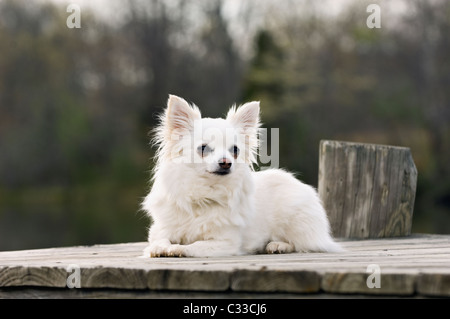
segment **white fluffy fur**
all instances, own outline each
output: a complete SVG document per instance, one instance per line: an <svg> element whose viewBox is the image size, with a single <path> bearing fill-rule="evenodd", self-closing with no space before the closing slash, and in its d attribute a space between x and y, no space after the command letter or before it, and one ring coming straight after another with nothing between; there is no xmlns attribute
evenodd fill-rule
<svg viewBox="0 0 450 319"><path fill-rule="evenodd" d="M205 257L248 254L261 252L274 253L304 252L308 251L335 252L341 251L341 247L331 239L328 219L317 193L313 188L299 181L289 173L279 169L270 169L258 172L252 171L251 167L255 162L255 151L257 147L257 132L259 125L259 102L250 102L238 108L233 107L228 113L226 119L201 118L200 110L178 97L170 95L166 111L156 132L155 143L159 145L152 189L141 205L153 220L149 233L149 245L143 253L148 257L179 256ZM219 175L214 173L219 167L218 163L224 157L232 163L229 174ZM202 157L197 148L207 143L212 151ZM241 150L238 156L233 156L231 149L235 144Z"/></svg>

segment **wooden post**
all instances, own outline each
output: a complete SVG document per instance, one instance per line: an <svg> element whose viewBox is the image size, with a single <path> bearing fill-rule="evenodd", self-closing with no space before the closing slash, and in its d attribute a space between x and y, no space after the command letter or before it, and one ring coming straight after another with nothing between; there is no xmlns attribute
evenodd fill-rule
<svg viewBox="0 0 450 319"><path fill-rule="evenodd" d="M320 144L319 159L319 178L318 191L329 217L331 227L334 236L344 238L376 238L405 236L410 235L411 229L417 178L417 171L410 152L410 148L381 145L322 140Z"/></svg>

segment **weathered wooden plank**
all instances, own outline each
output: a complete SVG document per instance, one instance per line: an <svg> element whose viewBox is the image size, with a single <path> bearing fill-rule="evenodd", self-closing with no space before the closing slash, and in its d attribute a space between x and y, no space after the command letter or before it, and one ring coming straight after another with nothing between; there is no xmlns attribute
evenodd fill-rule
<svg viewBox="0 0 450 319"><path fill-rule="evenodd" d="M127 289L146 289L147 287L146 280L147 282L147 272L142 269L131 269L116 267L108 267L98 266L100 267L88 268L83 268L81 271L81 280L80 287L93 288L104 288ZM66 278L68 275L66 272Z"/></svg>
<svg viewBox="0 0 450 319"><path fill-rule="evenodd" d="M15 286L34 286L57 287L66 287L67 272L63 269L56 267L49 267L45 266L28 268L18 264L18 266L0 268L0 287Z"/></svg>
<svg viewBox="0 0 450 319"><path fill-rule="evenodd" d="M377 295L397 295L409 296L413 293L430 296L450 296L450 235L413 235L406 238L375 239L340 242L346 251L342 253L300 253L276 255L258 255L205 258L139 258L146 243L60 248L10 252L0 252L0 287L57 287L62 290L66 285L69 274L67 267L72 264L78 265L81 271L81 289L114 289L164 291L208 291L216 293L242 292L273 293L328 293L332 294L351 293ZM378 265L381 272L381 288L368 288L366 282L370 273L367 269L370 264Z"/></svg>
<svg viewBox="0 0 450 319"><path fill-rule="evenodd" d="M326 292L333 293L355 293L372 294L395 295L412 295L415 291L415 287L416 275L412 274L406 274L402 273L394 274L389 273L380 275L380 283L379 287L370 285L375 283L368 277L371 275L363 272L331 272L323 275L321 285L322 289Z"/></svg>
<svg viewBox="0 0 450 319"><path fill-rule="evenodd" d="M266 293L223 291L216 292L212 291L207 292L203 291L165 291L143 290L99 289L85 289L39 288L25 287L21 289L13 288L0 288L0 299L65 299L145 299L186 299L186 306L196 298L205 299L219 298L222 299L251 299L256 298L261 300L265 299L342 299L349 298L353 299L362 298L386 298L381 295L353 294L332 294L323 292L310 294L302 293L282 293L278 292ZM422 296L411 296L396 296L396 298L425 298Z"/></svg>
<svg viewBox="0 0 450 319"><path fill-rule="evenodd" d="M234 291L269 292L283 292L306 293L314 293L319 291L320 287L320 275L314 271L285 271L267 270L262 267L259 271L243 270L235 271L231 279L231 289Z"/></svg>
<svg viewBox="0 0 450 319"><path fill-rule="evenodd" d="M323 140L320 144L319 159L319 180L318 191L327 211L334 236L348 238L377 238L403 236L410 235L417 179L417 171L409 149L402 147Z"/></svg>
<svg viewBox="0 0 450 319"><path fill-rule="evenodd" d="M160 269L156 270L148 271L147 288L154 290L178 290L201 291L224 291L229 290L231 273L226 271L196 270L177 270Z"/></svg>
<svg viewBox="0 0 450 319"><path fill-rule="evenodd" d="M450 296L450 263L447 268L448 272L446 273L426 273L422 274L418 277L417 288L417 292L422 295L439 296Z"/></svg>
<svg viewBox="0 0 450 319"><path fill-rule="evenodd" d="M366 251L351 251L341 254L293 254L278 256L267 256L263 255L257 256L244 256L231 258L220 258L202 259L200 258L178 259L171 260L170 258L141 260L135 257L130 258L97 258L90 261L82 261L78 263L83 269L95 268L89 271L95 274L94 269L100 267L108 267L121 270L116 276L123 276L122 272L132 272L136 269L151 270L169 268L174 269L212 270L216 271L242 267L252 270L256 270L263 266L272 267L295 267L299 262L304 267L314 266L320 264L330 265L338 264L344 267L350 266L359 262L366 263L376 261L379 263L385 263L404 267L408 265L421 264L432 266L441 263L449 262L450 248L446 247L428 248L404 250L393 250L389 249ZM61 263L61 261L55 262L47 259L31 263L21 263L22 267L39 267L56 268L60 267L62 273L71 264L77 261L76 259L67 260L67 262ZM18 264L17 260L13 262L9 261L5 264ZM110 274L109 277L113 278L114 276ZM100 268L99 271L106 271ZM133 265L128 265L131 261ZM262 259L254 259L260 257Z"/></svg>

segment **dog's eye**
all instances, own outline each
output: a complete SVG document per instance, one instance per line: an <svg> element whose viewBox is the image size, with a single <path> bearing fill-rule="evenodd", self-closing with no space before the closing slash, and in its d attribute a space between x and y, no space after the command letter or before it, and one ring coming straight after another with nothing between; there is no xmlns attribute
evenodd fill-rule
<svg viewBox="0 0 450 319"><path fill-rule="evenodd" d="M234 158L237 158L239 154L240 150L239 149L235 144L231 149L232 150L230 150L233 155Z"/></svg>
<svg viewBox="0 0 450 319"><path fill-rule="evenodd" d="M212 150L208 145L204 144L200 146L197 149L198 153L203 157L209 154Z"/></svg>

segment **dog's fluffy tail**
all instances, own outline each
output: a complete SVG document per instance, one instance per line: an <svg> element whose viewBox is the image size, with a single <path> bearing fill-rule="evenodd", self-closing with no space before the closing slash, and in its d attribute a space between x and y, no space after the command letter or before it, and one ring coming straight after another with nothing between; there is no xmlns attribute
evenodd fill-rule
<svg viewBox="0 0 450 319"><path fill-rule="evenodd" d="M320 248L319 246L320 251L325 252L334 253L345 252L345 250L341 245L330 238L327 242L322 244Z"/></svg>

